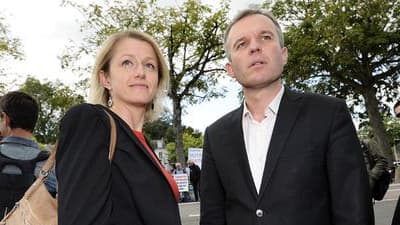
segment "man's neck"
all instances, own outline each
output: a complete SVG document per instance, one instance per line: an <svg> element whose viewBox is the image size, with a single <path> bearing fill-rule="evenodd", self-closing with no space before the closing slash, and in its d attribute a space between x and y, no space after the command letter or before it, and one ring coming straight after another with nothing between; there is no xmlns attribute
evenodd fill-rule
<svg viewBox="0 0 400 225"><path fill-rule="evenodd" d="M8 136L12 136L24 138L29 139L33 139L33 134L30 132L26 130L19 128L15 128L17 129L11 129L11 131L10 131Z"/></svg>
<svg viewBox="0 0 400 225"><path fill-rule="evenodd" d="M244 90L244 94L247 108L250 112L255 120L259 122L261 122L265 117L265 110L268 105L270 105L273 100L277 95L281 89L283 84L279 83L278 85L270 86L267 88L260 89L256 90Z"/></svg>

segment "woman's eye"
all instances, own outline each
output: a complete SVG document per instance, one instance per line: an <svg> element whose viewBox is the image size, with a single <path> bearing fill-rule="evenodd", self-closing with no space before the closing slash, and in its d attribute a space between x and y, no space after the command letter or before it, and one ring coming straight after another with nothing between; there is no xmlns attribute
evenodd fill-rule
<svg viewBox="0 0 400 225"><path fill-rule="evenodd" d="M146 66L145 67L150 71L155 71L157 67L152 63L148 63L144 65Z"/></svg>
<svg viewBox="0 0 400 225"><path fill-rule="evenodd" d="M122 66L125 68L130 68L134 66L134 63L132 61L128 60L124 60L122 63Z"/></svg>

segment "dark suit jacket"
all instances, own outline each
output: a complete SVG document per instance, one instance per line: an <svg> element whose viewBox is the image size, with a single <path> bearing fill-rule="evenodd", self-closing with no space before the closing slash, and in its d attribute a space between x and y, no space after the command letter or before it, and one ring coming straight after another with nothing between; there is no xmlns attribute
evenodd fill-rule
<svg viewBox="0 0 400 225"><path fill-rule="evenodd" d="M344 102L335 98L311 94L299 94L286 89L280 105L268 152L261 187L258 195L251 174L243 137L242 122L243 106L229 113L207 128L205 134L201 180L201 225L329 225L370 225L374 223L372 207L367 174L360 146L350 115Z"/></svg>
<svg viewBox="0 0 400 225"><path fill-rule="evenodd" d="M114 158L111 164L108 159L110 136L110 122L102 107L98 105L82 104L69 110L62 120L60 128L59 144L56 156L56 170L59 183L58 207L59 225L109 225L113 224L124 225L181 225L177 203L168 182L154 160L133 133L127 124L115 114L111 112L117 124L117 143Z"/></svg>

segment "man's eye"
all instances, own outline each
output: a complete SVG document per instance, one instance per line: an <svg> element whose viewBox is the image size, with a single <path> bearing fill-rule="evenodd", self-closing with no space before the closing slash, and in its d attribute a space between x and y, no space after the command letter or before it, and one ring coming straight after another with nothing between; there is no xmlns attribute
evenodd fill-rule
<svg viewBox="0 0 400 225"><path fill-rule="evenodd" d="M264 40L270 40L273 38L269 35L263 35L262 38Z"/></svg>
<svg viewBox="0 0 400 225"><path fill-rule="evenodd" d="M245 47L245 42L241 42L236 45L236 49L239 49Z"/></svg>

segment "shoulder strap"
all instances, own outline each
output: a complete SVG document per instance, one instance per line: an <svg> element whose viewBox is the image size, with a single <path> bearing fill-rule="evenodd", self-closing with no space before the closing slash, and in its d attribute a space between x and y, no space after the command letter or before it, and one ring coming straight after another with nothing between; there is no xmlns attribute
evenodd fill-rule
<svg viewBox="0 0 400 225"><path fill-rule="evenodd" d="M111 162L114 156L116 143L116 124L114 119L109 112L105 109L104 110L105 112L109 118L110 122L111 131L110 132L110 138L109 153L108 157L110 161Z"/></svg>
<svg viewBox="0 0 400 225"><path fill-rule="evenodd" d="M35 160L37 162L43 161L49 158L50 152L46 151L40 151Z"/></svg>

